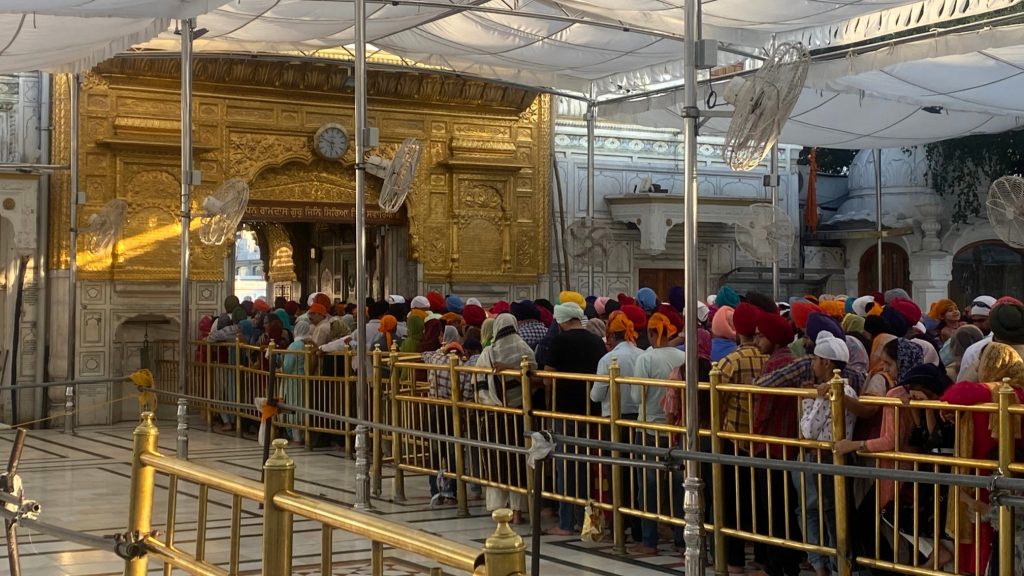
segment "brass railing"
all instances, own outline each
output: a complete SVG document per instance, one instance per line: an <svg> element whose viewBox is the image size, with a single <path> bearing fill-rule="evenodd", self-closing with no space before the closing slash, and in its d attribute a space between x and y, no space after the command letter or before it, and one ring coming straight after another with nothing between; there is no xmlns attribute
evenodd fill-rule
<svg viewBox="0 0 1024 576"><path fill-rule="evenodd" d="M839 574L850 574L854 564L916 575L945 575L937 553L925 561L937 535L952 545L950 563L954 572L977 571L987 536L997 538L1001 573L1013 573L1013 509L1005 505L993 506L996 530L990 532L974 502L1009 501L1006 494L993 494L969 478L990 477L1006 478L1024 472L1024 462L1015 458L1014 441L1024 407L1014 405L1012 391L1004 385L999 402L960 407L942 403L863 397L860 403L890 411L898 424L909 411L943 413L958 427L975 414L998 414L998 457L971 458L967 446L956 445L951 455L900 450L899 426L892 451L856 455L864 470L877 473L875 481L852 480L847 458L832 451L833 442L725 430L722 419L726 396L747 406L747 429L752 430L755 404L770 399L796 405L798 418L800 401L818 397L817 390L724 385L714 369L709 382L699 384L710 411L699 432L704 453L743 457L742 463L711 462L704 466L708 489L705 527L715 539L715 572L726 574L728 546L775 546L834 559ZM622 413L621 396L626 386L637 390L642 406L656 395L681 394L686 383L621 377L614 363L607 376L575 375L530 371L524 360L519 369L499 372L462 365L457 357L449 356L444 363L425 364L416 356L377 351L373 353L371 412L374 423L392 426L388 431L374 428L372 473L375 495L381 495L383 467L393 466L392 498L403 501L408 474L445 477L455 483L454 495L459 514L468 514L468 490L482 487L503 490L513 502L538 488L547 499L579 505L588 503L610 515L615 552L625 552L626 526L640 519L682 528L684 515L674 494L678 481L667 472L644 472L645 459L665 463L651 448L670 447L686 432L682 425L628 418ZM537 486L526 470L524 450L507 450L508 446L527 448L525 435L542 428L585 439L621 443L614 449L568 442L561 447L569 457L558 457ZM879 499L888 480L874 465L933 474L894 479L891 515L853 506L854 495ZM609 414L593 411L589 402L578 414L555 410L563 396L584 391L588 398L595 383L608 387ZM841 378L831 381L832 438L844 439L845 397ZM344 378L304 374L299 380L354 386L350 352L345 352ZM498 399L521 397L521 402L487 403L474 390L483 377L494 377ZM834 494L834 511L807 502L811 491ZM278 425L309 431L310 414ZM352 418L351 405L334 404L321 411ZM285 391L285 402L311 409L309 392L297 400ZM872 533L852 535L850 522L868 515L869 521L857 526ZM819 538L809 538L804 528L817 519ZM769 472L772 462L790 462L788 469ZM351 431L336 420L325 429ZM206 365L206 372L241 369ZM833 538L824 537L833 517L835 522ZM816 463L841 473L822 474ZM311 351L288 352L304 355L310 367Z"/></svg>
<svg viewBox="0 0 1024 576"><path fill-rule="evenodd" d="M189 574L216 576L237 574L240 562L242 502L248 500L261 504L263 509L262 550L262 575L273 576L292 574L292 518L298 515L322 526L321 572L330 574L333 554L332 530L340 530L371 540L371 574L382 575L384 570L384 547L388 546L418 555L441 565L478 576L515 576L525 573L525 545L508 525L512 512L500 509L494 513L497 529L481 550L394 522L298 493L294 490L295 463L285 452L286 440L278 439L273 442L274 452L264 465L264 483L258 482L202 465L162 455L157 451L158 430L152 412L144 412L134 434L134 438L128 531L149 554L126 561L125 576L144 576L148 570L150 556L163 563L164 575L179 569ZM228 557L226 563L209 560L205 544L211 490L230 495L232 502ZM197 484L199 494L196 543L191 554L175 543L179 482ZM168 475L167 515L162 536L152 530L156 473Z"/></svg>

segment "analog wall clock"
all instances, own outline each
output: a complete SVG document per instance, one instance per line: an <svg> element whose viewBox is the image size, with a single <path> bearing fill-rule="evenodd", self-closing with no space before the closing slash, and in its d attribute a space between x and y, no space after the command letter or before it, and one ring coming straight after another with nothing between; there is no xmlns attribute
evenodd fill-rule
<svg viewBox="0 0 1024 576"><path fill-rule="evenodd" d="M316 132L314 136L314 147L317 154L327 160L336 161L342 158L348 150L350 140L347 130L339 124L333 123L328 123L321 126Z"/></svg>

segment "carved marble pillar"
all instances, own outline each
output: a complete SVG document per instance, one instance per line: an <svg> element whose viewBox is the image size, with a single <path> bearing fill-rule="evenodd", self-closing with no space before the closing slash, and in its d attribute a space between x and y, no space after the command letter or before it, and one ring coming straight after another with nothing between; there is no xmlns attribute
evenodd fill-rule
<svg viewBox="0 0 1024 576"><path fill-rule="evenodd" d="M951 277L953 255L946 252L936 251L922 251L909 254L910 268L910 279L912 283L912 297L917 304L926 310L932 302L947 297L949 284Z"/></svg>

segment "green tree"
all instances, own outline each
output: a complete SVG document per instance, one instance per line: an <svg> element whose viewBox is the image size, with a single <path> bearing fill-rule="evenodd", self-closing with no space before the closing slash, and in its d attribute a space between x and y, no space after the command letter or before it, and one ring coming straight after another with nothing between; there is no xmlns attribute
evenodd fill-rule
<svg viewBox="0 0 1024 576"><path fill-rule="evenodd" d="M929 178L932 187L942 196L950 199L953 204L952 223L961 223L981 214L981 202L979 198L979 188L1002 176L1024 174L1024 130L991 135L978 135L942 141L926 145Z"/></svg>

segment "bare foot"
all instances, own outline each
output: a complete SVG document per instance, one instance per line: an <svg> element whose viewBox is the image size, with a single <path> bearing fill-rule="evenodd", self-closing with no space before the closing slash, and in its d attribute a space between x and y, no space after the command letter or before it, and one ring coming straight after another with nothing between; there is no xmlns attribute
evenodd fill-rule
<svg viewBox="0 0 1024 576"><path fill-rule="evenodd" d="M511 522L512 525L521 525L527 523L523 517L522 512L518 510L513 510L513 516Z"/></svg>
<svg viewBox="0 0 1024 576"><path fill-rule="evenodd" d="M574 531L562 529L558 526L554 526L544 531L544 535L555 536L568 536L576 534Z"/></svg>

